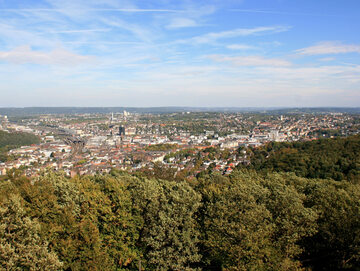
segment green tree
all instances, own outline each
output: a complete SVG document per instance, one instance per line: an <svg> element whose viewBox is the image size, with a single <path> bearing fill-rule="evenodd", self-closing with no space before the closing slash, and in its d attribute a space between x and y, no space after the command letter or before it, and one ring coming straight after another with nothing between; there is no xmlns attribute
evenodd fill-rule
<svg viewBox="0 0 360 271"><path fill-rule="evenodd" d="M302 177L312 178L333 179L339 181L345 179L354 183L359 182L360 178L360 135L345 138L323 139L306 142L285 142L279 143L273 142L269 143L262 147L250 150L251 156L251 168L264 172L272 171L283 172L293 172Z"/></svg>
<svg viewBox="0 0 360 271"><path fill-rule="evenodd" d="M6 203L5 206L0 206L0 265L6 270L58 270L62 265L57 256L54 252L49 251L48 244L45 240L40 237L39 233L40 229L40 225L37 221L27 217L23 208L21 205L21 198L17 195L12 195Z"/></svg>
<svg viewBox="0 0 360 271"><path fill-rule="evenodd" d="M205 270L215 266L224 270L264 270L270 261L272 261L273 250L271 246L271 237L274 225L271 222L271 214L266 208L264 202L269 193L262 187L252 179L247 179L243 181L233 180L215 174L200 181L200 185L203 196L203 209L201 210L202 240L203 251L206 252L204 256L209 265L204 267Z"/></svg>
<svg viewBox="0 0 360 271"><path fill-rule="evenodd" d="M139 238L139 232L142 226L142 222L139 210L133 206L130 192L127 187L133 177L127 174L122 175L112 171L113 176L109 175L102 176L100 175L94 177L93 180L99 187L99 189L102 193L98 200L97 205L92 204L97 210L97 216L98 226L103 243L115 269L124 268L134 268L138 262L140 255L139 249L136 247L136 243ZM95 198L89 195L92 200Z"/></svg>
<svg viewBox="0 0 360 271"><path fill-rule="evenodd" d="M202 228L202 241L204 256L209 265L203 268L208 269L213 266L225 270L301 270L301 263L298 259L303 249L298 243L304 238L314 235L316 231L317 212L312 208L306 207L306 196L297 190L287 179L288 175L270 174L265 177L254 172L242 171L244 172L235 172L228 178L217 174L213 174L200 180L198 187L203 196L203 206L199 215Z"/></svg>
<svg viewBox="0 0 360 271"><path fill-rule="evenodd" d="M273 235L272 236L272 242L278 252L278 261L282 263L281 270L295 270L302 265L298 259L301 253L304 252L304 248L299 244L302 239L313 236L317 231L317 223L318 213L316 207L307 207L306 199L306 195L296 189L292 183L288 181L289 174L278 174L269 174L265 177L260 179L261 184L270 192L269 196L265 198L265 203L272 216L272 221L275 226Z"/></svg>
<svg viewBox="0 0 360 271"><path fill-rule="evenodd" d="M314 236L304 240L304 246L306 250L304 257L309 265L316 270L358 270L360 266L360 185L346 182L323 181L319 180L315 182L309 183L306 188L306 193L308 193L308 200L307 204L316 208L319 213L319 217L317 221L318 232Z"/></svg>
<svg viewBox="0 0 360 271"><path fill-rule="evenodd" d="M134 178L130 187L135 206L140 210L143 221L143 226L141 230L138 242L138 246L143 249L143 255L145 262L146 270L192 270L192 264L196 263L200 261L200 256L198 252L198 233L194 216L200 205L200 196L185 182L181 182L167 181L155 179L142 179Z"/></svg>

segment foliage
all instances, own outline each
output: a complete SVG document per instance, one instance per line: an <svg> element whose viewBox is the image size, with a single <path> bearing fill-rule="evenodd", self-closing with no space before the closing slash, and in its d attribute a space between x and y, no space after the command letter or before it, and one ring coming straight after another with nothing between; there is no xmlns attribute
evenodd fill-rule
<svg viewBox="0 0 360 271"><path fill-rule="evenodd" d="M204 206L202 210L202 222L204 251L210 251L205 257L212 268L216 264L224 270L296 270L300 269L301 264L297 259L302 250L298 243L302 238L312 236L316 231L316 212L304 205L305 196L297 192L295 188L285 182L287 176L271 175L263 178L253 172L235 172L229 179L217 174L211 175L200 181L201 190L203 195Z"/></svg>
<svg viewBox="0 0 360 271"><path fill-rule="evenodd" d="M148 151L171 151L175 150L179 148L179 145L177 144L158 144L154 145L150 145L145 147L145 150Z"/></svg>
<svg viewBox="0 0 360 271"><path fill-rule="evenodd" d="M0 206L0 265L6 270L58 270L62 265L57 256L54 252L49 251L48 245L47 241L41 238L39 234L40 228L40 224L26 215L21 203L21 198L17 195L10 195L9 199L5 202L5 206Z"/></svg>
<svg viewBox="0 0 360 271"><path fill-rule="evenodd" d="M19 132L9 133L4 131L0 131L0 148L7 146L21 146L35 144L39 143L40 141L38 137L32 134Z"/></svg>
<svg viewBox="0 0 360 271"><path fill-rule="evenodd" d="M203 219L202 223L203 229L203 240L204 250L209 252L208 259L211 265L217 264L222 270L260 270L265 268L265 263L271 256L270 237L274 227L271 223L271 215L268 211L263 203L257 204L258 200L263 201L267 195L267 191L254 183L250 185L251 180L246 183L236 181L232 182L225 178L210 177L210 183L204 187L203 194L204 198Z"/></svg>
<svg viewBox="0 0 360 271"><path fill-rule="evenodd" d="M319 216L317 220L317 233L310 238L306 238L302 241L304 249L303 258L304 262L315 270L357 270L360 266L360 186L351 184L347 182L339 182L323 180L309 181L297 183L298 189L307 195L306 205L310 206L318 211Z"/></svg>
<svg viewBox="0 0 360 271"><path fill-rule="evenodd" d="M194 215L200 204L200 196L185 182L178 183L174 182L154 179L133 179L131 186L131 191L133 195L134 205L140 209L144 225L140 232L139 244L143 249L143 255L147 264L147 269L152 270L193 270L192 263L199 262L200 258L197 245L198 241L198 232L196 226L196 221Z"/></svg>
<svg viewBox="0 0 360 271"><path fill-rule="evenodd" d="M8 160L11 160L11 157L7 156L7 152L12 149L27 145L38 144L40 141L38 137L32 134L26 133L22 133L18 132L10 133L4 131L0 131L0 161L4 162Z"/></svg>
<svg viewBox="0 0 360 271"><path fill-rule="evenodd" d="M139 214L139 209L133 206L131 194L128 188L130 178L128 175L124 176L114 174L116 176L96 176L92 179L98 184L100 190L105 196L102 200L99 196L99 205L98 207L103 209L98 215L100 233L103 241L107 248L107 252L110 258L113 262L114 269L120 269L126 267L134 267L140 258L140 249L135 245L139 238L139 231L143 225L141 216ZM108 199L107 204L104 204L104 198Z"/></svg>
<svg viewBox="0 0 360 271"><path fill-rule="evenodd" d="M251 168L262 171L295 172L298 176L310 178L316 178L340 180L345 179L354 182L360 181L360 135L346 138L324 139L306 142L280 143L273 142L269 143L263 147L251 150Z"/></svg>
<svg viewBox="0 0 360 271"><path fill-rule="evenodd" d="M163 180L159 171L156 176L134 175L114 170L109 174L68 178L62 172L45 171L35 178L26 178L17 170L0 180L0 264L9 270L139 270L139 264L145 270L302 270L355 270L360 267L360 185L355 182L312 179L297 176L293 173L274 173L260 174L255 171L235 171L227 177L218 173L202 174L188 182L181 179Z"/></svg>

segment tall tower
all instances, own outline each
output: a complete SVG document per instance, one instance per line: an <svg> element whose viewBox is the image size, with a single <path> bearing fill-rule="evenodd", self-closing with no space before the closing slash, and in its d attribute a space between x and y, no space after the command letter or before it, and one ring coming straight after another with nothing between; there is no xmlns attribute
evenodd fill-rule
<svg viewBox="0 0 360 271"><path fill-rule="evenodd" d="M114 121L114 115L112 111L109 121L111 125Z"/></svg>
<svg viewBox="0 0 360 271"><path fill-rule="evenodd" d="M119 129L119 135L121 136L125 136L125 127L124 126L120 126Z"/></svg>

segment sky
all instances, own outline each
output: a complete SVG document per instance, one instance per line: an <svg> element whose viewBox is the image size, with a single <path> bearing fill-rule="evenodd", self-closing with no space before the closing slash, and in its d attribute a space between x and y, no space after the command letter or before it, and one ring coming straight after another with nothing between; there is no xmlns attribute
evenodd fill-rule
<svg viewBox="0 0 360 271"><path fill-rule="evenodd" d="M53 106L127 106L144 107L167 106L238 107L316 107L321 106L360 107L360 0L168 0L0 0L0 107Z"/></svg>

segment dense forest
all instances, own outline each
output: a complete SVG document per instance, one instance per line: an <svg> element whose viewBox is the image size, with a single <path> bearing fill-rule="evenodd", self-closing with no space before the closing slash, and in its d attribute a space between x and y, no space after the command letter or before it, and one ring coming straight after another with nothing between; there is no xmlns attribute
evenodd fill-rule
<svg viewBox="0 0 360 271"><path fill-rule="evenodd" d="M252 162L249 168L240 168L226 176L209 171L192 178L183 178L172 170L156 165L153 170L130 173L113 169L109 174L68 177L61 172L46 170L36 177L26 178L19 169L9 170L6 176L0 176L0 265L3 270L208 270L360 270L360 197L359 166L360 136L353 137L290 143L271 143L260 148L247 150ZM2 142L11 143L12 138Z"/></svg>
<svg viewBox="0 0 360 271"><path fill-rule="evenodd" d="M359 182L360 178L360 135L343 138L323 139L304 142L285 142L279 143L275 142L271 142L262 147L249 149L251 160L250 168L260 171L294 172L298 176L310 178L316 178L340 180L346 179L352 182Z"/></svg>
<svg viewBox="0 0 360 271"><path fill-rule="evenodd" d="M61 172L45 171L38 177L30 179L22 176L20 171L14 170L0 180L0 265L6 270L306 270L355 270L360 267L360 185L352 182L302 178L292 173L277 173L259 174L252 170L237 171L226 177L216 173L188 181L177 181L146 177L113 170L110 174L67 178Z"/></svg>
<svg viewBox="0 0 360 271"><path fill-rule="evenodd" d="M0 162L4 162L11 158L6 154L9 150L23 146L27 145L38 144L41 140L36 136L32 134L28 133L18 132L13 132L11 133L3 131L0 131Z"/></svg>

